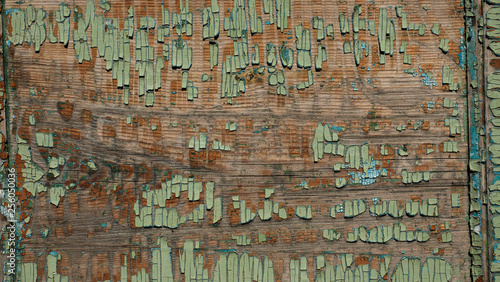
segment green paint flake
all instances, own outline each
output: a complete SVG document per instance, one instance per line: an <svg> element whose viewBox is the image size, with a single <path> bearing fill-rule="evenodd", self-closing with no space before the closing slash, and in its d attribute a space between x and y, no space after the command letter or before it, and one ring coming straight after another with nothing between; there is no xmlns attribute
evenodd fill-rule
<svg viewBox="0 0 500 282"><path fill-rule="evenodd" d="M345 178L337 178L335 179L336 181L336 188L343 188L345 185L346 187L347 181Z"/></svg>
<svg viewBox="0 0 500 282"><path fill-rule="evenodd" d="M278 216L282 219L287 219L288 215L286 209L284 208L280 208L278 212Z"/></svg>
<svg viewBox="0 0 500 282"><path fill-rule="evenodd" d="M334 36L334 25L332 24L330 24L326 26L326 35L332 38L333 40Z"/></svg>
<svg viewBox="0 0 500 282"><path fill-rule="evenodd" d="M420 258L415 258L403 257L397 265L392 275L391 280L396 281L420 281ZM426 281L431 281L429 280L423 280Z"/></svg>
<svg viewBox="0 0 500 282"><path fill-rule="evenodd" d="M403 216L405 212L405 210L404 205L400 205L398 201L394 200L390 200L392 201L388 201L388 214L395 218L399 218Z"/></svg>
<svg viewBox="0 0 500 282"><path fill-rule="evenodd" d="M270 188L266 188L265 191L265 197L266 199L270 198L273 193L274 195L275 190L274 192L274 189Z"/></svg>
<svg viewBox="0 0 500 282"><path fill-rule="evenodd" d="M349 20L343 13L339 15L339 22L340 26L341 34L344 35L347 33L349 33Z"/></svg>
<svg viewBox="0 0 500 282"><path fill-rule="evenodd" d="M343 46L344 54L352 53L351 42L349 41L345 42L344 42Z"/></svg>
<svg viewBox="0 0 500 282"><path fill-rule="evenodd" d="M426 26L425 24L420 24L418 30L419 37L420 36L424 36L425 32Z"/></svg>
<svg viewBox="0 0 500 282"><path fill-rule="evenodd" d="M151 275L152 281L174 281L173 269L172 262L171 249L168 245L167 239L162 237L158 238L156 245L159 247L152 248L151 252L152 258L152 270Z"/></svg>
<svg viewBox="0 0 500 282"><path fill-rule="evenodd" d="M422 266L421 277L422 281L449 281L452 277L452 267L450 263L445 261L443 258L433 257L428 257Z"/></svg>
<svg viewBox="0 0 500 282"><path fill-rule="evenodd" d="M358 238L358 228L352 228L353 232L348 232L347 235L346 241L349 242L357 242Z"/></svg>
<svg viewBox="0 0 500 282"><path fill-rule="evenodd" d="M493 40L489 42L488 47L496 56L500 56L500 41L495 41Z"/></svg>
<svg viewBox="0 0 500 282"><path fill-rule="evenodd" d="M48 147L52 148L54 145L53 135L50 133L46 133L36 132L35 135L37 146L42 147Z"/></svg>
<svg viewBox="0 0 500 282"><path fill-rule="evenodd" d="M37 274L38 272L37 267L38 267L36 263L21 263L20 266L20 274L21 276L23 281L29 281L29 282L33 281L33 282L37 281L38 276Z"/></svg>
<svg viewBox="0 0 500 282"><path fill-rule="evenodd" d="M51 187L49 190L50 198L50 202L57 207L59 206L59 202L61 201L61 196L62 198L65 194L66 196L66 191L62 185L56 185L58 186Z"/></svg>
<svg viewBox="0 0 500 282"><path fill-rule="evenodd" d="M246 235L237 236L233 235L232 234L232 239L235 240L236 240L236 244L239 246L246 246L251 245L251 241L249 237L248 239Z"/></svg>
<svg viewBox="0 0 500 282"><path fill-rule="evenodd" d="M423 200L420 206L420 214L423 216L438 216L438 199L436 198L433 198L429 199Z"/></svg>
<svg viewBox="0 0 500 282"><path fill-rule="evenodd" d="M398 150L398 153L399 155L405 157L403 156L408 156L408 150L406 146L400 146Z"/></svg>
<svg viewBox="0 0 500 282"><path fill-rule="evenodd" d="M262 234L263 233L258 233L258 243L266 242L267 240L267 239L266 235Z"/></svg>
<svg viewBox="0 0 500 282"><path fill-rule="evenodd" d="M324 255L318 255L320 256L316 256L316 269L318 270L324 267L325 267L325 259Z"/></svg>
<svg viewBox="0 0 500 282"><path fill-rule="evenodd" d="M311 219L312 217L312 206L310 205L307 206L303 205L298 205L296 208L296 213L297 217L304 219Z"/></svg>
<svg viewBox="0 0 500 282"><path fill-rule="evenodd" d="M43 170L37 165L32 161L31 149L27 142L18 136L17 139L18 139L17 154L20 155L22 161L24 161L24 166L21 170L25 180L23 187L34 196L40 192L47 191L47 188L39 181L45 174Z"/></svg>
<svg viewBox="0 0 500 282"><path fill-rule="evenodd" d="M456 193L452 193L454 194L451 194L451 200L453 209L454 208L459 208L460 206L460 194Z"/></svg>
<svg viewBox="0 0 500 282"><path fill-rule="evenodd" d="M445 121L444 125L449 127L450 129L450 135L452 136L456 135L460 135L462 132L460 121L459 119L455 118L446 118Z"/></svg>
<svg viewBox="0 0 500 282"><path fill-rule="evenodd" d="M212 224L217 224L222 218L222 198L218 197L219 198L215 198L214 207L214 214Z"/></svg>
<svg viewBox="0 0 500 282"><path fill-rule="evenodd" d="M214 204L214 194L215 186L214 182L207 182L205 185L206 190L205 195L205 202L207 210L211 210L213 208Z"/></svg>
<svg viewBox="0 0 500 282"><path fill-rule="evenodd" d="M345 163L347 163L351 166L350 167L358 170L360 168L361 164L361 159L360 150L359 146L355 145L353 145L348 147L346 152L345 155Z"/></svg>
<svg viewBox="0 0 500 282"><path fill-rule="evenodd" d="M201 77L202 82L205 82L209 80L209 78L208 74L202 74L202 79Z"/></svg>
<svg viewBox="0 0 500 282"><path fill-rule="evenodd" d="M337 229L325 229L322 234L323 238L329 241L332 241L339 240L341 236L341 231Z"/></svg>
<svg viewBox="0 0 500 282"><path fill-rule="evenodd" d="M449 39L443 38L441 38L440 41L439 48L445 53L447 53L449 50L449 45L448 47Z"/></svg>
<svg viewBox="0 0 500 282"><path fill-rule="evenodd" d="M419 202L411 200L407 202L406 201L405 207L405 211L408 216L414 216L418 213L419 209Z"/></svg>
<svg viewBox="0 0 500 282"><path fill-rule="evenodd" d="M209 44L209 48L210 62L211 70L213 70L213 67L217 65L218 65L218 54L219 52L218 43L214 42Z"/></svg>
<svg viewBox="0 0 500 282"><path fill-rule="evenodd" d="M182 74L181 83L181 87L184 91L186 89L188 84L188 80L189 72L187 71L183 71Z"/></svg>
<svg viewBox="0 0 500 282"><path fill-rule="evenodd" d="M379 201L379 202L373 205L369 208L370 214L378 216L383 216L387 214L387 202L385 201Z"/></svg>
<svg viewBox="0 0 500 282"><path fill-rule="evenodd" d="M439 23L434 23L431 29L431 32L436 35L440 35L440 27Z"/></svg>
<svg viewBox="0 0 500 282"><path fill-rule="evenodd" d="M69 281L69 277L67 276L62 276L61 274L57 273L58 266L58 261L61 260L62 256L61 255L56 253L57 252L51 252L47 257L47 275L48 281L59 281L63 282L65 281ZM36 272L33 274L36 275Z"/></svg>

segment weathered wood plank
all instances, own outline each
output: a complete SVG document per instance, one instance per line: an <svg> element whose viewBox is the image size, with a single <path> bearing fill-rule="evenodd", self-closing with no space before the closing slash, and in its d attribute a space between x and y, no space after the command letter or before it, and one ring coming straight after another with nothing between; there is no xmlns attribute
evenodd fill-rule
<svg viewBox="0 0 500 282"><path fill-rule="evenodd" d="M19 277L29 277L34 265L41 281L66 277L71 281L144 280L162 281L239 279L265 281L326 280L334 270L339 280L364 277L400 280L410 275L405 264L418 270L411 279L460 280L477 279L484 274L472 273L468 253L471 247L469 217L470 176L472 128L481 128L481 121L471 120L471 76L466 60L463 8L460 1L398 3L394 1L240 1L182 1L158 3L78 0L70 3L39 1L22 4L6 0L10 92L8 121L11 162L17 167L19 208L24 250L20 264L25 271ZM364 212L352 201L365 203Z"/></svg>

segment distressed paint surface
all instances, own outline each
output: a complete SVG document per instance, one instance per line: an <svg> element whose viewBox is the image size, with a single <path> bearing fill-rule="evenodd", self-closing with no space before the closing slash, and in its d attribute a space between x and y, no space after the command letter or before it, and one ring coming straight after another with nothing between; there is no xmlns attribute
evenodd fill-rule
<svg viewBox="0 0 500 282"><path fill-rule="evenodd" d="M486 161L496 164L495 121L484 128L485 116L497 114L496 90L500 81L493 72L484 86L479 71L482 41L496 38L495 3L491 3L491 27L485 31L472 24L480 7L469 1L417 2L378 1L304 2L294 0L212 1L178 1L158 3L105 1L47 2L4 2L4 55L9 58L3 81L12 89L0 93L10 100L1 126L7 143L0 156L15 165L18 175L18 233L22 237L18 278L22 281L202 281L363 281L374 280L415 281L461 281L487 279L500 268L496 256L496 245L484 244L500 226L494 216L500 203L495 182L495 167L486 167ZM482 86L487 88L489 112L483 113ZM486 152L485 138L493 141ZM493 39L489 49L499 49ZM489 20L485 13L482 28Z"/></svg>

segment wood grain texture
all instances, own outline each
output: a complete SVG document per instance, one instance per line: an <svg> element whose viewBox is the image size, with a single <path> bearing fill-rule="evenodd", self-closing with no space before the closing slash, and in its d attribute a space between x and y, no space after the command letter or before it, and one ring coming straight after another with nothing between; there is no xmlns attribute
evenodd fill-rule
<svg viewBox="0 0 500 282"><path fill-rule="evenodd" d="M247 34L249 59L256 43L259 47L261 63L239 71L236 76L245 80L245 92L234 97L231 104L222 97L222 63L235 54L233 42L244 42L241 38L233 40L224 29L224 19L234 7L233 1L220 1L220 36L213 40L219 45L218 64L210 71L209 41L202 38L202 10L211 5L211 1L190 1L188 10L193 13L193 36L181 36L193 50L189 78L198 89L198 97L188 102L187 91L181 88L181 70L172 68L172 50L177 31L170 26L170 37L164 38L170 49L170 57L161 73L161 89L154 91L154 106L145 107L145 96L140 96L136 41L141 17L154 17L157 26L149 32L149 46L154 48L154 59L161 57L163 44L155 40L161 21L161 3L153 1L109 1L111 8L107 13L95 1L95 15L103 15L109 25L116 18L122 31L129 7L134 6L134 38L130 39L130 87L120 88L96 48L90 48L92 25L86 31L91 60L78 63L73 43L73 31L78 29L77 14L85 18L86 0L66 3L71 11L69 45L45 41L37 53L32 44L11 45L9 49L9 79L12 89L9 102L10 152L17 168L20 188L27 182L25 168L29 167L19 151L18 137L30 145L31 160L45 173L39 181L48 189L33 195L24 188L18 192L21 221L30 216L29 222L22 222L21 263L37 263L38 281L48 281L47 260L52 251L61 255L56 272L72 281L118 281L124 277L119 271L127 259L127 280L144 270L152 276L152 252L158 237L165 236L171 249L174 281L188 280L180 270L181 252L187 239L201 242L196 254L202 255L210 280L223 251L272 259L275 281L293 281L290 260L307 257L307 278L312 281L324 268L316 269L316 256L323 255L334 265L341 265L340 254L352 253L356 259L352 269L370 259L373 270L381 268L376 261L381 256L392 256L388 274L383 279L396 279L397 263L405 257L419 257L422 264L429 257L441 257L452 266L450 281L471 281L470 265L468 145L469 141L467 81L465 58L463 6L460 1L292 1L287 27L282 33L263 11L263 1L256 0L256 12L263 22L263 33ZM165 202L165 206L186 217L205 200L207 181L215 182L215 197L223 198L222 221L212 225L214 210L204 210L204 218L197 223L188 220L176 228L136 227L134 205L155 206L142 197L144 191L160 190L176 174L204 183L200 201L188 201L188 191ZM412 230L429 231L430 239L425 242L399 242L393 239L386 243L346 242L347 233L356 227L394 226L399 221ZM363 144L368 144L367 158L358 169L344 156L326 154L315 163L313 150L318 123L325 124L338 134L338 143L360 151ZM411 200L420 202L437 197L439 216L372 216L368 209L380 200L396 200L403 204ZM284 69L279 59L275 69L284 71L287 96L277 95L277 87L268 85L269 74L266 58L266 43L279 47L283 43L294 50L295 60L292 69ZM362 29L357 36L370 48L357 67L353 53L344 54L344 42L353 43L352 15L356 5L362 5L361 18L375 23L375 36ZM295 27L300 24L311 31L312 72L314 85L299 91L297 85L308 80L307 69L298 68ZM254 214L264 207L265 188L275 189L271 200L286 210L287 218L282 220L276 212L266 222L258 216L244 225L232 197L238 196ZM60 9L60 2L35 0L25 3L6 1L9 37L13 35L12 14L18 9L27 10L28 5L46 11L45 25L56 24L56 10ZM387 8L387 19L393 19L395 35L393 56L385 55L385 64L380 64L378 39L379 11ZM311 21L317 16L334 26L334 40L327 36L320 43L326 48L327 60L318 72L314 67L314 57L318 52L317 32ZM330 208L349 199L365 199L368 211L352 218L330 216ZM401 6L410 23L425 24L425 35L401 28L402 18L396 15L396 6ZM407 184L403 183L402 172L430 172L430 180ZM200 133L207 133L208 149L189 149L190 137L200 138ZM458 91L443 83L442 66L450 66ZM50 133L53 137L54 147L38 146L36 133ZM301 219L295 214L299 205L312 205L312 219ZM342 233L340 239L332 242L321 237L324 229L339 229ZM349 20L350 32L342 36L339 25L339 14L345 14ZM60 187L66 192L57 206L51 202L50 193ZM452 242L442 242L445 222L450 224ZM238 246L232 236L250 237L251 245ZM402 41L408 42L406 54L411 55L411 65L403 63ZM164 2L164 8L180 14L179 2ZM214 139L230 146L230 151L211 149ZM441 39L449 39L448 53L438 47ZM460 207L452 207L452 194L460 194ZM451 152L444 147L448 141L456 142L457 151ZM124 88L131 89L128 105L124 103ZM238 124L235 132L224 128L230 121ZM336 178L347 181L346 187L336 188ZM431 33L432 24L439 24L440 35ZM55 168L50 165L51 160L64 158ZM259 242L258 233L266 235L267 241ZM333 171L336 163L344 164L340 171ZM210 80L202 82L202 74L208 74ZM262 75L255 69L266 66ZM30 116L34 116L36 123L30 125ZM455 121L459 124L455 127L446 125ZM358 177L367 182L354 183Z"/></svg>

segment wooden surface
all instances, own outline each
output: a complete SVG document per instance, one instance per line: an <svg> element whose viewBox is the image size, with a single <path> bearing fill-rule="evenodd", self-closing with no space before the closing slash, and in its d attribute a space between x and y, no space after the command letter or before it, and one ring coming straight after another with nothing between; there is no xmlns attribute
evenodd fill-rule
<svg viewBox="0 0 500 282"><path fill-rule="evenodd" d="M77 29L75 7L84 18L87 1L67 2L71 11L69 44L43 42L39 52L26 43L8 47L8 78L13 90L9 93L10 159L17 167L19 188L26 182L23 167L27 167L19 153L19 138L29 143L32 161L45 173L39 181L48 189L34 195L21 187L18 194L22 234L20 263L36 263L38 281L48 281L47 261L52 251L60 255L56 272L72 281L118 281L124 276L119 272L127 259L127 280L142 270L152 274L152 248L156 248L156 238L164 236L172 250L174 281L187 281L179 266L185 240L199 241L200 249L195 254L204 256L204 265L211 280L221 254L235 252L272 260L275 281L293 281L290 261L305 257L307 261L307 278L312 281L323 268L317 270L316 257L323 254L332 265L341 265L341 254L354 254L355 261L351 268L368 263L376 270L381 256L391 256L389 273L382 278L395 281L397 264L405 257L419 257L421 265L428 257L442 257L452 268L450 281L470 281L469 188L468 160L469 126L465 55L463 7L460 1L292 1L288 27L282 33L262 10L263 2L256 0L257 16L262 18L263 34L248 35L249 65L237 75L245 79L246 89L229 104L221 95L222 65L234 53L232 40L224 29L224 18L234 6L233 1L220 1L220 36L214 40L219 45L218 64L210 71L209 41L202 38L202 9L211 5L210 1L191 1L188 8L193 14L193 36L181 35L192 49L192 63L188 77L199 90L198 98L188 102L186 90L181 89L181 70L172 68L172 41L178 36L171 26L169 38L170 57L161 73L161 88L154 92L155 99L152 107L145 107L145 96L139 96L139 74L135 69L136 36L141 17L155 17L157 27L149 31L149 46L154 47L154 59L162 55L162 43L157 42L156 33L161 23L161 3L151 1L111 2L111 11L105 12L95 2L95 14L118 19L121 30L130 5L134 7L135 34L131 41L130 96L128 105L124 104L124 89L119 87L96 48L90 48L92 26L86 31L91 60L78 63L73 46L73 30ZM213 225L214 209L204 211L204 218L196 224L189 220L176 228L136 226L134 204L149 205L142 195L144 190L159 190L164 182L179 174L204 183L200 201L188 201L188 191L165 202L185 218L205 200L206 182L215 182L215 197L223 198L222 220ZM355 4L362 7L360 18L374 21L379 28L379 10L385 8L395 27L394 54L385 56L385 64L380 64L377 29L373 37L367 30L359 30L359 39L371 47L357 67L353 53L344 54L344 42L353 42L352 14ZM353 148L367 144L368 154L374 161L372 170L356 169L343 156L327 155L314 162L314 137L319 123L338 129L338 143ZM347 233L355 227L394 226L399 221L412 230L429 231L430 239L425 242L399 242L393 239L385 243L346 242ZM376 198L402 203L438 198L439 216L373 216L369 211ZM295 54L293 67L285 70L278 58L276 69L284 71L287 96L276 95L277 86L269 86L265 44L281 45L283 41ZM312 71L315 83L302 91L296 85L307 80L307 70L297 67L295 27L301 24L311 31ZM239 196L254 213L263 208L266 188L274 189L271 200L286 210L287 218L283 219L276 214L264 221L258 216L243 225L232 197ZM6 1L9 35L13 34L12 15L16 9L26 9L28 5L46 10L45 25L55 24L60 1L34 1L23 3ZM327 60L319 71L314 68L314 55L318 54L317 31L311 27L315 16L334 26L334 39L327 36L320 43L326 48ZM348 219L341 212L330 218L330 208L352 199L366 200L367 211ZM424 36L401 28L402 19L395 14L397 5L408 15L408 23L426 24ZM402 171L430 173L430 180L407 184L402 181ZM196 152L188 147L191 136L200 137L199 133L206 133L209 146ZM455 92L443 83L442 66L449 66L459 87ZM36 133L52 133L54 147L37 146ZM322 237L324 229L338 229L343 233L338 241L328 241ZM54 178L49 166L51 157L64 159L66 164L58 166L60 175ZM299 205L312 206L312 219L302 219L296 215ZM343 12L349 20L350 32L343 36L340 31L339 16ZM65 193L57 207L51 200L50 192L64 186ZM402 41L408 41L407 54L411 55L411 65L403 63L403 53L399 52ZM213 139L231 146L231 151L212 150ZM254 43L259 45L260 65L251 65ZM232 236L246 235L252 245L239 246ZM443 142L456 141L458 152L445 152ZM442 242L446 221L450 226L452 242ZM458 120L459 134L452 133L446 119ZM179 3L165 2L165 9L179 13ZM438 47L441 39L449 39L449 49L446 53ZM460 194L460 206L452 208L452 194ZM236 131L225 130L225 123L237 123ZM336 188L336 178L347 181L346 187ZM440 35L431 33L432 24L439 24ZM368 182L355 184L355 176L365 177ZM342 163L346 166L334 172L334 163ZM255 68L266 66L264 74L256 73ZM259 234L266 235L267 241L259 242ZM210 80L202 82L202 74L208 74ZM436 85L425 85L428 76ZM37 123L30 125L30 115L35 117ZM371 181L366 173L378 175ZM97 169L92 169L89 160L95 163ZM381 145L389 150L383 155ZM245 1L247 18L249 7Z"/></svg>

